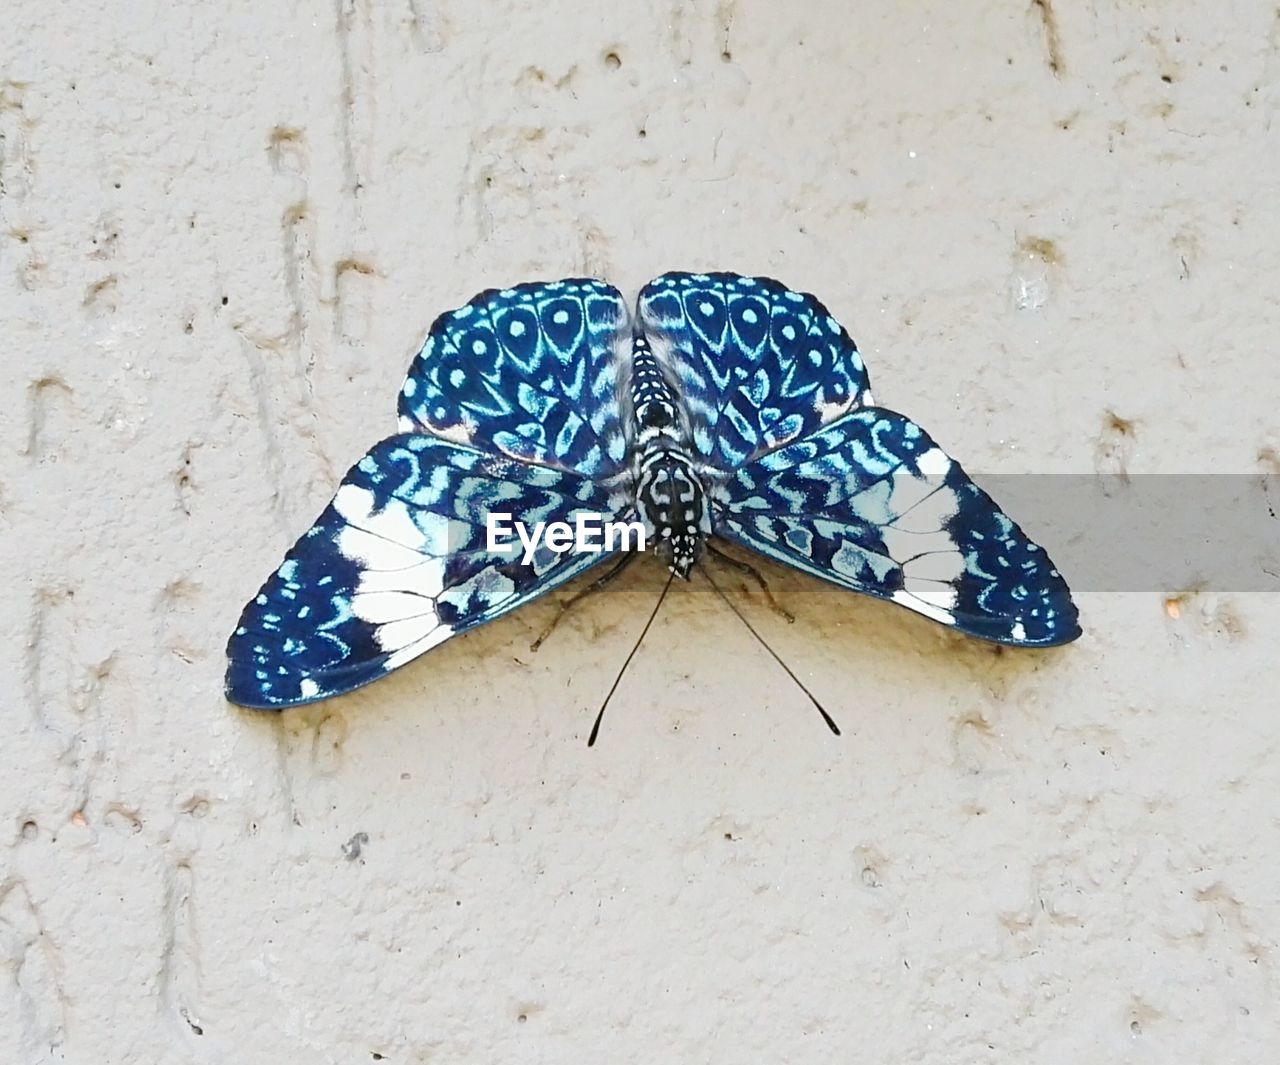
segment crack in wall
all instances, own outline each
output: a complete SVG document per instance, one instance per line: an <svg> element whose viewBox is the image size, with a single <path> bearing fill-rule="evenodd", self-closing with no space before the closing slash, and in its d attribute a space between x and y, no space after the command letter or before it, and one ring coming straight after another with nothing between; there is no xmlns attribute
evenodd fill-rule
<svg viewBox="0 0 1280 1065"><path fill-rule="evenodd" d="M363 189L372 129L374 100L372 92L366 91L365 80L370 77L373 63L371 14L367 0L335 0L340 91L339 126L340 147L347 194L358 198Z"/></svg>
<svg viewBox="0 0 1280 1065"><path fill-rule="evenodd" d="M26 884L15 878L0 885L0 962L9 972L8 986L20 1027L19 1039L24 1060L43 1060L45 1053L62 1045L67 1036L69 1002L64 989L63 966L59 950L47 930L44 921Z"/></svg>
<svg viewBox="0 0 1280 1065"><path fill-rule="evenodd" d="M1056 14L1052 5L1052 0L1032 0L1032 7L1036 10L1042 26L1048 66L1056 78L1065 74L1065 65L1062 52L1060 32Z"/></svg>
<svg viewBox="0 0 1280 1065"><path fill-rule="evenodd" d="M283 225L283 252L286 286L291 308L290 339L308 399L314 400L315 392L313 375L318 356L310 323L321 313L318 276L313 266L314 232L307 205L302 202L289 208L285 213Z"/></svg>
<svg viewBox="0 0 1280 1065"><path fill-rule="evenodd" d="M158 1004L162 1017L184 1037L203 1036L205 1027L200 1023L198 1004L201 998L201 949L194 909L194 875L189 861L181 860L166 870L164 882L163 923L164 934L157 976Z"/></svg>

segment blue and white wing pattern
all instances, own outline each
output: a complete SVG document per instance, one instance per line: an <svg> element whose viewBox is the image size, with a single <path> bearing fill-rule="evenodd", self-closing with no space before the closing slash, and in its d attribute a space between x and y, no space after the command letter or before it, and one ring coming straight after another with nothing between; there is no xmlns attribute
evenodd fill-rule
<svg viewBox="0 0 1280 1065"><path fill-rule="evenodd" d="M641 290L634 323L618 290L598 280L572 279L489 290L435 320L398 395L399 434L377 444L347 473L332 501L245 607L228 645L227 697L248 708L281 709L348 692L568 581L608 557L608 550L559 550L540 539L534 549L489 547L487 519L500 513L525 526L635 520L672 572L687 579L708 535L719 535L839 586L882 598L984 640L1036 648L1066 643L1081 634L1070 592L1050 560L919 426L900 414L873 405L865 366L851 337L818 300L765 277L666 273Z"/></svg>
<svg viewBox="0 0 1280 1065"><path fill-rule="evenodd" d="M650 282L639 295L637 317L659 359L664 363L687 410L693 453L709 480L738 468L759 455L803 437L858 406L871 403L867 373L860 354L846 331L814 296L795 292L773 279L725 273L695 274L671 271Z"/></svg>
<svg viewBox="0 0 1280 1065"><path fill-rule="evenodd" d="M804 440L787 445L738 470L713 497L716 532L774 559L854 591L886 599L973 636L997 643L1041 647L1067 643L1080 635L1077 613L1066 584L1042 548L1031 541L918 425L901 415L879 407L851 412Z"/></svg>
<svg viewBox="0 0 1280 1065"><path fill-rule="evenodd" d="M367 684L451 637L499 616L567 581L607 557L607 553L555 553L542 544L526 565L522 552L492 553L485 548L489 513L507 514L524 523L574 521L578 514L626 520L632 505L617 385L619 335L626 339L627 309L616 289L595 281L570 279L482 293L465 306L438 318L410 369L399 400L402 434L377 444L347 475L328 507L246 606L228 645L227 698L240 705L274 710L323 699Z"/></svg>
<svg viewBox="0 0 1280 1065"><path fill-rule="evenodd" d="M817 299L768 278L672 272L647 284L638 301L638 318L686 407L691 447L710 497L714 533L841 586L889 600L982 639L1015 645L1050 646L1071 641L1081 633L1067 586L1049 559L916 424L901 415L873 406L866 370L852 338Z"/></svg>
<svg viewBox="0 0 1280 1065"><path fill-rule="evenodd" d="M406 378L399 399L400 430L425 432L513 459L567 469L599 480L618 475L628 461L617 394L621 357L629 342L627 306L616 288L591 279L568 279L549 283L526 283L507 290L482 292L463 307L440 316L433 325Z"/></svg>
<svg viewBox="0 0 1280 1065"><path fill-rule="evenodd" d="M488 513L517 514L526 522L574 521L578 513L597 515L613 512L621 501L592 481L567 471L513 462L421 434L402 434L380 442L347 474L331 503L245 608L228 647L227 695L238 705L268 709L298 705L346 692L378 678L454 636L493 619L554 588L607 557L604 553L554 553L542 543L526 565L519 544L504 554L489 553L486 544Z"/></svg>

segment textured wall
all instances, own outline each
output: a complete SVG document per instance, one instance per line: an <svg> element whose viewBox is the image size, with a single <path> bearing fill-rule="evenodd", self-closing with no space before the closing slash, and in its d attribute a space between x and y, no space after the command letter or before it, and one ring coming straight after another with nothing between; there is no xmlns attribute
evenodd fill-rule
<svg viewBox="0 0 1280 1065"><path fill-rule="evenodd" d="M798 622L785 626L743 590L743 607L845 728L834 740L802 695L703 584L676 589L619 690L594 751L584 735L663 578L652 562L580 608L536 655L527 645L555 608L540 602L350 697L277 717L235 710L221 699L224 642L240 608L367 445L393 428L394 390L429 320L486 286L587 271L629 290L668 267L766 272L819 294L861 342L880 401L913 414L973 471L1252 472L1277 461L1277 133L1280 25L1271 2L922 2L352 0L191 5L14 1L0 41L0 507L4 745L0 757L0 1061L18 1063L587 1061L1260 1062L1280 1053L1280 768L1274 682L1279 602L1263 595L1080 595L1086 637L1052 654L995 653L900 611L765 568Z"/></svg>

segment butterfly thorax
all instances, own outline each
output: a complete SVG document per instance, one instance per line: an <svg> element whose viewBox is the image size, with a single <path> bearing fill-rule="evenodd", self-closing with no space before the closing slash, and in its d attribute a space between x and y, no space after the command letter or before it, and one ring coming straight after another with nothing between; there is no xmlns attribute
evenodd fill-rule
<svg viewBox="0 0 1280 1065"><path fill-rule="evenodd" d="M636 512L658 557L684 580L701 555L705 540L713 529L705 490L697 473L679 413L677 396L664 376L658 362L643 335L636 335L633 341L630 389L636 435Z"/></svg>

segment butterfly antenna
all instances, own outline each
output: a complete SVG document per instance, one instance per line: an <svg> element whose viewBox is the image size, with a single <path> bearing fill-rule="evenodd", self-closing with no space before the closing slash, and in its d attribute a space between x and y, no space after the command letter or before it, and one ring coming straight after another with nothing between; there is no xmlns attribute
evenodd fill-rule
<svg viewBox="0 0 1280 1065"><path fill-rule="evenodd" d="M661 593L644 627L623 664L601 706L591 730L588 742L588 747L594 746L596 741L605 709L619 685L623 676L655 619L660 609L674 577L674 570L669 575Z"/></svg>
<svg viewBox="0 0 1280 1065"><path fill-rule="evenodd" d="M714 580L704 567L703 571L712 587L721 598L761 645L806 695L814 705L833 734L840 736L841 731L833 719L813 694L770 646Z"/></svg>

